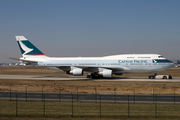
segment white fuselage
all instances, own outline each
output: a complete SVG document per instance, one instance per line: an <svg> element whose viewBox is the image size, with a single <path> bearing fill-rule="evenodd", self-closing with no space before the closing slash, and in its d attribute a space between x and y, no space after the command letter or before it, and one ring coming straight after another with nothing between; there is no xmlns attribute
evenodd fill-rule
<svg viewBox="0 0 180 120"><path fill-rule="evenodd" d="M47 67L51 69L62 71L68 71L68 68L65 67L71 66L70 70L71 69L76 68L83 68L85 72L100 72L105 69L109 69L113 70L113 74L128 73L138 73L151 72L155 72L162 71L168 69L174 65L171 61L168 60L157 54L126 54L122 55L117 55L101 57L69 57L63 58L49 57L43 56L45 57L30 57L22 58L20 59L26 60L30 60L37 61L37 66L43 67ZM56 68L59 66L59 67L57 70Z"/></svg>

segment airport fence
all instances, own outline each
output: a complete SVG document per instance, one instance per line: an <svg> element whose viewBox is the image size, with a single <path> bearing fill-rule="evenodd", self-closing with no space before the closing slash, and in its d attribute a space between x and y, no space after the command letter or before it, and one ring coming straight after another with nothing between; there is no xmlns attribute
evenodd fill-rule
<svg viewBox="0 0 180 120"><path fill-rule="evenodd" d="M112 95L98 94L66 94L40 93L36 94L37 98L31 98L32 93L24 92L25 93L8 92L6 99L1 99L4 97L1 97L0 104L0 116L25 117L23 116L32 117L58 117L56 118L63 117L153 117L157 118L172 117L180 117L180 95L174 95L164 96L155 94L150 96L151 95L122 95L116 94ZM90 98L87 101L88 96Z"/></svg>

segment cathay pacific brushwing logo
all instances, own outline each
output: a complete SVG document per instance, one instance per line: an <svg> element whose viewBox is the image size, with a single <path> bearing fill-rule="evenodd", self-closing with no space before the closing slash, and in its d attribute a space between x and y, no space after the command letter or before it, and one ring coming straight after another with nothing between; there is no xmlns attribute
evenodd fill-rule
<svg viewBox="0 0 180 120"><path fill-rule="evenodd" d="M157 63L157 61L153 59L153 63Z"/></svg>
<svg viewBox="0 0 180 120"><path fill-rule="evenodd" d="M22 54L25 55L33 50L33 49L28 48L27 46L23 44L21 40L19 38L19 43L21 47L25 52Z"/></svg>

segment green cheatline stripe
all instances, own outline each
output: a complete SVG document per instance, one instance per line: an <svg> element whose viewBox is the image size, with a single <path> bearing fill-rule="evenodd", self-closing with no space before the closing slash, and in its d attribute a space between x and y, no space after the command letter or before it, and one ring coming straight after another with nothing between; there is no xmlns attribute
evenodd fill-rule
<svg viewBox="0 0 180 120"><path fill-rule="evenodd" d="M169 60L165 59L156 59L154 60L158 63L173 63Z"/></svg>

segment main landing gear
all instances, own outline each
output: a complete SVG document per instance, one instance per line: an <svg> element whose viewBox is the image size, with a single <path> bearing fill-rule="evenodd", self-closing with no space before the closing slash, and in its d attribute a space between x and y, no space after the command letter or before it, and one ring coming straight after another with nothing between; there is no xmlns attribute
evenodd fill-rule
<svg viewBox="0 0 180 120"><path fill-rule="evenodd" d="M87 78L96 79L102 79L103 77L103 76L96 74L89 74L85 77Z"/></svg>

